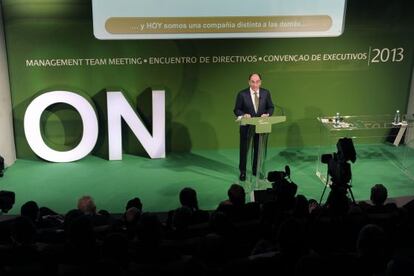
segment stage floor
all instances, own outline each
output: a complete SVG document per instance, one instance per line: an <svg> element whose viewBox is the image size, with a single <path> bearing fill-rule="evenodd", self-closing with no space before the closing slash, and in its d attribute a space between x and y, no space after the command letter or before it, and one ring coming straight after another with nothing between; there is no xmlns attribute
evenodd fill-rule
<svg viewBox="0 0 414 276"><path fill-rule="evenodd" d="M113 213L123 213L126 201L134 197L140 197L145 211L164 212L179 206L178 194L183 187L192 187L197 191L200 208L210 210L215 209L219 202L227 198L227 190L231 184L238 183L238 149L230 150L201 150L188 153L169 153L165 159L152 160L144 157L125 155L122 161L109 161L93 156L71 163L53 163L20 159L12 166L6 170L4 178L0 178L0 189L14 191L16 195L16 203L9 214L18 214L23 203L32 199L42 206L46 206L62 213L76 207L78 198L84 195L90 195L95 199L98 209L105 209ZM397 147L387 144L377 144L373 145L356 145L357 161L352 165L354 197L358 200L369 200L370 188L377 183L383 183L388 189L389 197L405 197L414 195L414 149L403 146ZM335 147L308 147L306 148L272 148L268 150L266 166L267 171L284 170L285 164L291 167L291 178L298 186L298 194L319 200L324 187L323 183L316 175L317 160L321 153L333 153ZM321 171L326 174L326 164L319 164Z"/></svg>

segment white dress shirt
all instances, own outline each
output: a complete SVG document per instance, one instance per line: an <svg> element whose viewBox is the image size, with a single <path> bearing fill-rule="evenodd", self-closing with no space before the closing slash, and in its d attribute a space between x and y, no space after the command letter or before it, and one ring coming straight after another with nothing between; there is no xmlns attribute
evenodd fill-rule
<svg viewBox="0 0 414 276"><path fill-rule="evenodd" d="M255 97L256 97L254 93L256 92L251 88L250 89L251 98L254 106L255 113L256 112L257 114L258 108L255 103ZM261 89L257 90L257 97L260 98L260 90Z"/></svg>
<svg viewBox="0 0 414 276"><path fill-rule="evenodd" d="M255 112L257 113L257 108L255 102L255 97L256 97L254 93L254 90L251 88L249 88L250 90L251 97ZM243 117L243 115L236 117L236 121L240 121ZM257 95L259 98L260 100L260 89L257 91ZM254 114L249 114L252 115Z"/></svg>

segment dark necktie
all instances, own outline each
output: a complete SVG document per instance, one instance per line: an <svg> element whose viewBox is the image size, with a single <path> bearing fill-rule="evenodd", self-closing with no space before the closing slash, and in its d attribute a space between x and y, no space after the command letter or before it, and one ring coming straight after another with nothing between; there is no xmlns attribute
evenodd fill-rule
<svg viewBox="0 0 414 276"><path fill-rule="evenodd" d="M254 100L256 109L256 113L258 112L259 106L259 97L258 92L254 92Z"/></svg>

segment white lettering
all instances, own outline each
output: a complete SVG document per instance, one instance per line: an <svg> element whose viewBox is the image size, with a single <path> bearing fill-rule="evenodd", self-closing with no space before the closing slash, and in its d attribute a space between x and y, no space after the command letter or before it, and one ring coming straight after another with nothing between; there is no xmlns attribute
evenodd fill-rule
<svg viewBox="0 0 414 276"><path fill-rule="evenodd" d="M53 162L72 162L83 158L92 151L96 143L98 136L98 123L96 113L92 105L83 97L75 93L66 91L55 91L42 94L31 102L25 113L24 120L24 130L26 138L32 150L41 158ZM40 123L41 115L47 107L57 103L64 103L73 106L80 114L83 125L83 134L80 142L74 149L64 152L51 149L44 141L41 134Z"/></svg>
<svg viewBox="0 0 414 276"><path fill-rule="evenodd" d="M151 158L165 158L165 95L164 91L152 91L152 108L153 112L152 117L152 136L148 131L136 113L121 92L107 92L108 129L109 157L110 160L122 160L122 119L123 119L143 146Z"/></svg>

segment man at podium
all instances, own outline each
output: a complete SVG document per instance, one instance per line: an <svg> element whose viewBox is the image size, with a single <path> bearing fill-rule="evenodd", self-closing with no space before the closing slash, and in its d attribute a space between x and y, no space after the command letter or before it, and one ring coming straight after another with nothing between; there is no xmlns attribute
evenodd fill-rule
<svg viewBox="0 0 414 276"><path fill-rule="evenodd" d="M248 118L253 117L267 117L272 115L274 110L274 106L272 101L270 92L267 90L261 87L261 76L257 73L251 73L248 79L249 87L239 92L236 99L234 110L234 114L240 119L244 117ZM246 171L247 153L252 136L254 141L253 154L254 154L252 168L253 175L256 175L256 171L259 135L254 134L254 127L247 125L240 125L240 150L239 165L240 175L239 179L242 181L246 181Z"/></svg>

